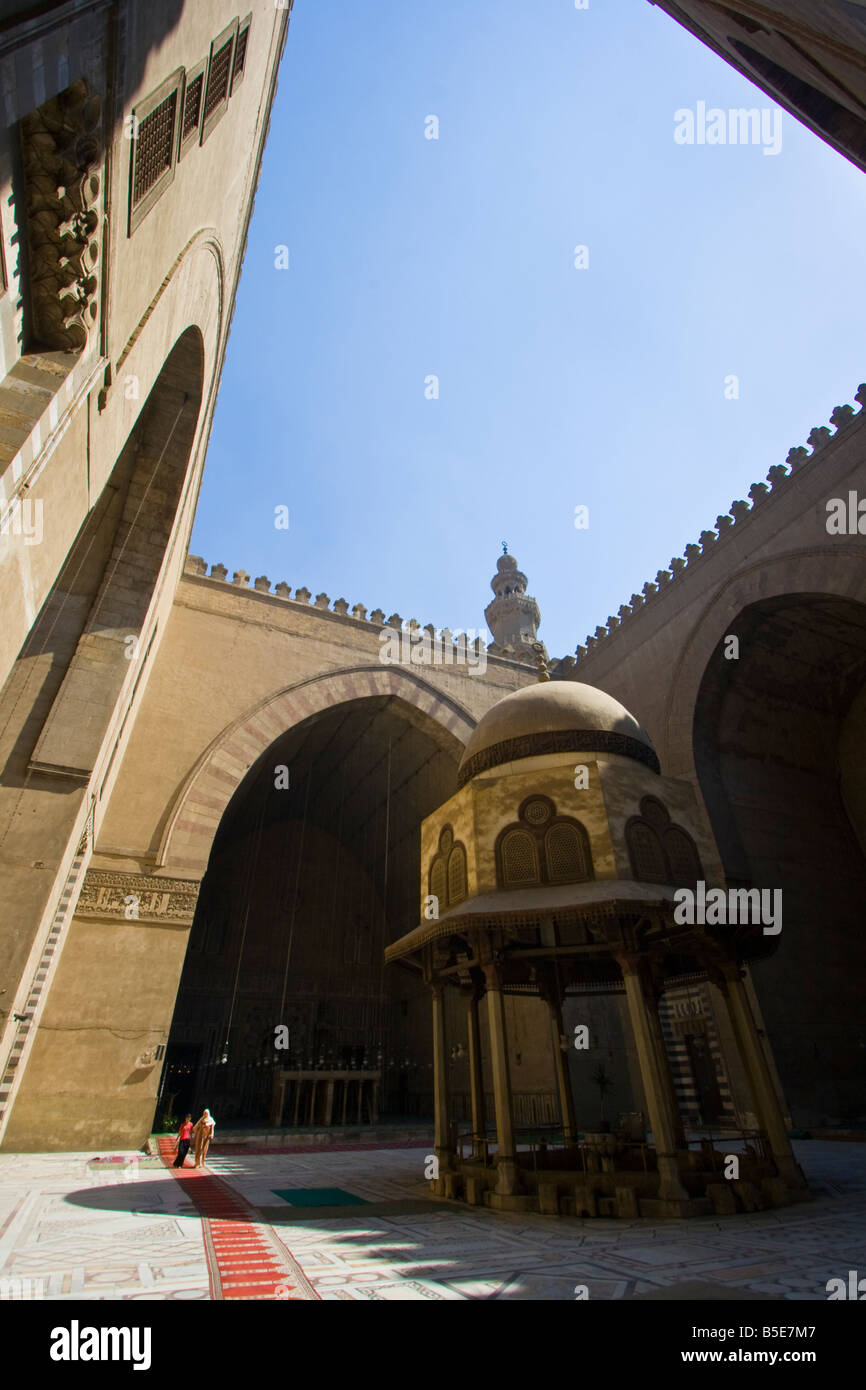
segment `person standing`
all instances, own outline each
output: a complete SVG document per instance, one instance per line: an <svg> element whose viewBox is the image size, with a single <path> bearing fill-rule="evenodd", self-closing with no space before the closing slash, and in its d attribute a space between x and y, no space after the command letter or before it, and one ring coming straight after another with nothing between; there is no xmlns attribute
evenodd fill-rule
<svg viewBox="0 0 866 1390"><path fill-rule="evenodd" d="M206 1107L201 1117L195 1126L193 1132L195 1139L195 1158L194 1167L204 1166L209 1145L215 1129L215 1121Z"/></svg>
<svg viewBox="0 0 866 1390"><path fill-rule="evenodd" d="M186 1157L189 1149L194 1127L191 1116L189 1113L181 1125L177 1135L177 1156L174 1162L173 1167L184 1167Z"/></svg>

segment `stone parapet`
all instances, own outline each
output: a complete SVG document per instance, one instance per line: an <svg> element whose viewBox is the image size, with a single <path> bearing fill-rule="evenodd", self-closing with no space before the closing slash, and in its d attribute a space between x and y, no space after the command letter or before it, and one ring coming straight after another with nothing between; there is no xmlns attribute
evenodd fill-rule
<svg viewBox="0 0 866 1390"><path fill-rule="evenodd" d="M617 614L609 616L605 625L600 625L576 649L576 659L566 658L559 664L561 675L592 654L618 630L632 622L640 610L653 604L669 585L680 580L685 573L691 574L719 544L725 542L733 535L739 537L744 527L750 524L755 514L785 491L795 477L818 466L818 457L830 445L862 424L866 413L866 383L859 386L854 398L862 408L856 413L851 405L836 406L829 417L836 433L823 426L813 428L808 437L811 454L803 445L789 449L786 465L777 464L768 469L767 483L754 483L749 490L751 505L743 499L733 501L728 513L716 518L715 529L701 532L699 544L689 543L681 556L672 557L668 569L659 571L653 580L645 583L640 594L633 593L628 604L621 605Z"/></svg>

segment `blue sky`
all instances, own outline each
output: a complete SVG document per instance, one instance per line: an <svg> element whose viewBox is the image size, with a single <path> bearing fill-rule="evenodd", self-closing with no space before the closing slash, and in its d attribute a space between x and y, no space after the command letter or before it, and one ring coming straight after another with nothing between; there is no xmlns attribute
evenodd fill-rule
<svg viewBox="0 0 866 1390"><path fill-rule="evenodd" d="M508 540L542 609L541 634L554 657L568 653L776 464L865 379L863 257L866 187L862 174L784 112L781 153L765 156L760 145L678 145L673 139L677 109L771 106L768 98L646 0L595 0L582 12L569 0L442 0L435 6L415 0L296 0L239 290L191 549L215 563L439 626L480 629L501 540ZM577 505L589 506L589 530L573 527ZM589 247L589 269L574 269L576 245ZM289 507L289 530L274 528L274 508ZM289 247L289 270L276 269L275 247ZM425 379L439 377L439 399L425 399ZM429 115L439 118L439 140L424 138ZM724 397L729 374L739 378L739 399Z"/></svg>

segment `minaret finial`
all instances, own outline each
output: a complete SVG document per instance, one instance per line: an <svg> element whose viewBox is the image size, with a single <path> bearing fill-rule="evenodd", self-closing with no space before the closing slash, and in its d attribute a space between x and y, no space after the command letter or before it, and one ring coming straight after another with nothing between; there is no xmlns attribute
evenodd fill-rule
<svg viewBox="0 0 866 1390"><path fill-rule="evenodd" d="M527 577L520 571L516 558L509 551L508 544L504 539L501 543L502 552L496 563L496 572L490 583L495 597L485 610L485 618L497 648L511 648L517 655L517 659L535 661L532 645L536 640L541 616L535 599L526 595Z"/></svg>

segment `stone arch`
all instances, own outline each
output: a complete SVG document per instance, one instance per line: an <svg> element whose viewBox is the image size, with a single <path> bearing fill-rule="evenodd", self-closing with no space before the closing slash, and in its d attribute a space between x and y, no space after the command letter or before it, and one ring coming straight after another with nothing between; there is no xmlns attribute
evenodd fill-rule
<svg viewBox="0 0 866 1390"><path fill-rule="evenodd" d="M672 777L686 777L697 783L693 743L694 718L701 686L708 663L724 637L731 631L740 613L753 604L766 599L814 595L866 602L866 570L863 546L841 542L824 547L792 551L771 560L763 560L739 571L708 602L695 623L672 676L663 744L659 751L665 775Z"/></svg>
<svg viewBox="0 0 866 1390"><path fill-rule="evenodd" d="M699 676L689 695L690 765L712 828L728 886L757 888L773 897L775 933L758 935L748 946L752 974L794 1123L810 1126L844 1122L862 1110L861 1066L851 1046L851 1027L863 1010L857 987L866 967L866 948L860 928L866 884L863 826L858 824L856 792L864 786L864 760L857 755L866 722L866 583L862 546L830 546L757 567L733 579L711 608L702 633L695 634L680 671L680 695ZM725 635L739 638L739 659L725 659Z"/></svg>
<svg viewBox="0 0 866 1390"><path fill-rule="evenodd" d="M347 668L301 682L277 692L243 714L211 743L187 779L169 816L158 853L158 866L201 877L207 865L211 845L227 806L252 765L280 735L314 715L356 700L385 695L398 699L408 720L422 726L458 759L476 722L460 704L410 673L387 666Z"/></svg>
<svg viewBox="0 0 866 1390"><path fill-rule="evenodd" d="M97 765L105 733L124 691L133 687L144 668L154 634L153 609L176 534L176 520L199 430L204 382L204 342L199 328L190 326L176 338L116 460L109 481L85 523L29 637L22 656L51 659L55 682L66 663L62 681L29 759L30 768L87 778Z"/></svg>

